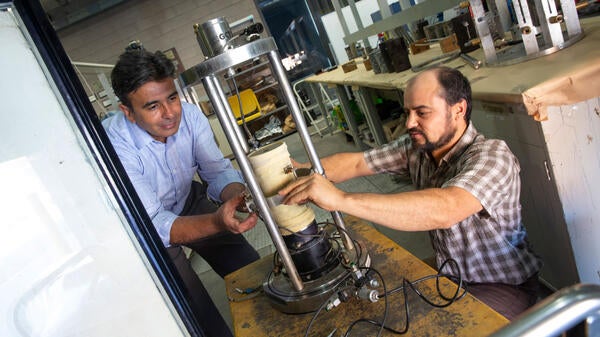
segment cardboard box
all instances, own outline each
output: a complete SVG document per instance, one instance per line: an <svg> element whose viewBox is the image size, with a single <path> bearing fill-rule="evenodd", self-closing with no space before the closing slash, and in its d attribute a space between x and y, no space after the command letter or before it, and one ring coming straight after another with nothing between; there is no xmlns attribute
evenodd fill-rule
<svg viewBox="0 0 600 337"><path fill-rule="evenodd" d="M355 61L353 60L342 65L343 72L345 73L350 72L357 69L357 65Z"/></svg>
<svg viewBox="0 0 600 337"><path fill-rule="evenodd" d="M443 39L439 42L441 49L443 53L446 53L459 49L457 38L455 34L453 34Z"/></svg>

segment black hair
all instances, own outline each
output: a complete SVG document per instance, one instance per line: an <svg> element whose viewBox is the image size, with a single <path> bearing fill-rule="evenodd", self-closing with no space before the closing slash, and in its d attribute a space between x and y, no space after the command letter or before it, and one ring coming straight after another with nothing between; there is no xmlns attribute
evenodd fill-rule
<svg viewBox="0 0 600 337"><path fill-rule="evenodd" d="M175 76L175 67L172 61L167 58L160 50L152 53L142 48L128 48L119 58L111 73L111 80L114 93L124 105L132 109L131 104L127 96L146 83L152 81L158 81Z"/></svg>
<svg viewBox="0 0 600 337"><path fill-rule="evenodd" d="M469 123L472 109L472 90L468 79L458 70L448 67L438 67L433 69L436 73L438 81L443 91L439 93L442 98L444 98L448 105L453 105L457 103L462 99L466 100L467 106L467 110L465 114L465 120Z"/></svg>

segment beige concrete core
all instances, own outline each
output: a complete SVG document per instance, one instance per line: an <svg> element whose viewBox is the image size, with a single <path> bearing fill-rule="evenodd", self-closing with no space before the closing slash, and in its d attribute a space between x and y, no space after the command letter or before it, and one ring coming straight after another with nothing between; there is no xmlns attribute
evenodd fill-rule
<svg viewBox="0 0 600 337"><path fill-rule="evenodd" d="M263 147L252 153L248 157L259 184L266 198L276 195L279 190L295 179L293 172L286 172L286 168L291 167L290 156L285 142L277 142ZM280 227L284 227L285 229L280 228L281 235L289 235L307 228L315 218L314 210L305 205L278 205L274 207L270 207L274 219Z"/></svg>

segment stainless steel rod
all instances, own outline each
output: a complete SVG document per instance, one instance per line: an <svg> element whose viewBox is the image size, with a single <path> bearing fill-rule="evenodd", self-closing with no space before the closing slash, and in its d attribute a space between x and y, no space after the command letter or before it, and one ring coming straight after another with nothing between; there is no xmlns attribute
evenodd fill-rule
<svg viewBox="0 0 600 337"><path fill-rule="evenodd" d="M214 105L215 110L224 130L224 132L229 142L243 174L249 189L264 221L273 242L286 269L287 274L294 288L298 291L303 289L304 285L294 264L290 254L280 233L277 225L272 216L267 202L254 174L246 153L239 140L229 120L229 116L232 114L223 102L226 101L219 84L214 76L209 76L202 79L208 95Z"/></svg>
<svg viewBox="0 0 600 337"><path fill-rule="evenodd" d="M290 112L296 124L297 130L299 134L314 170L318 174L326 176L326 174L313 144L305 121L294 95L290 84L285 73L283 66L276 51L272 51L267 54L272 66L285 98L287 104ZM346 227L341 215L338 211L332 212L333 219L337 226L342 229L343 242L346 249L350 251L354 249L354 245L351 239L347 234Z"/></svg>
<svg viewBox="0 0 600 337"><path fill-rule="evenodd" d="M465 54L461 53L460 56L463 60L473 68L477 70L478 69L481 67L482 63L483 62L467 54Z"/></svg>

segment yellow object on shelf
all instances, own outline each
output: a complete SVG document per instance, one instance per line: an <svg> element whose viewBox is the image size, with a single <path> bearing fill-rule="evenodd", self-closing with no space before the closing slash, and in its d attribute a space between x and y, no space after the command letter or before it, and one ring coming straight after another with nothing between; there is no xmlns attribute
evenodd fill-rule
<svg viewBox="0 0 600 337"><path fill-rule="evenodd" d="M255 94L252 89L247 89L239 92L239 101L237 95L229 96L228 98L228 102L234 115L238 121L238 125L242 124L240 109L240 100L245 121L247 122L257 118L261 116L261 111L259 103Z"/></svg>

